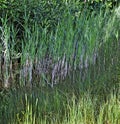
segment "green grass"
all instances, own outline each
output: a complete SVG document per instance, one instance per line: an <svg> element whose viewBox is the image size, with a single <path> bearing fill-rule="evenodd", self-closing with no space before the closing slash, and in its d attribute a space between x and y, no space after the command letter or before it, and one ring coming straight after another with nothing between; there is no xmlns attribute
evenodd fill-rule
<svg viewBox="0 0 120 124"><path fill-rule="evenodd" d="M5 11L1 11L0 30L0 104L0 123L11 124L46 124L50 123L61 124L119 124L120 122L120 56L120 27L119 8L114 9L111 11L108 9L99 8L92 11L88 6L78 2L72 1L67 2L63 1L59 3L54 1L51 4L44 1L40 2L37 1L33 3L25 0L23 3L20 3L21 6L17 6L19 2L13 3L9 12L4 7ZM12 13L15 8L17 10ZM44 14L47 17L44 19Z"/></svg>
<svg viewBox="0 0 120 124"><path fill-rule="evenodd" d="M50 92L42 90L41 88L41 90L30 92L32 91L26 91L26 89L16 90L15 92L14 88L9 95L9 97L6 97L7 105L5 105L5 103L3 108L1 107L2 112L3 112L1 116L1 122L4 123L18 123L23 124L21 123L28 124L36 124L36 123L40 124L44 123L48 124L49 123L72 124L72 123L77 124L81 123L90 124L104 124L108 123L113 124L119 124L120 122L120 109L119 111L120 105L119 96L112 92L109 94L105 102L104 99L101 103L101 101L96 94L93 98L93 96L88 92L87 92L83 94L79 94L79 97L72 93L73 94L68 94L58 89L56 89Z"/></svg>

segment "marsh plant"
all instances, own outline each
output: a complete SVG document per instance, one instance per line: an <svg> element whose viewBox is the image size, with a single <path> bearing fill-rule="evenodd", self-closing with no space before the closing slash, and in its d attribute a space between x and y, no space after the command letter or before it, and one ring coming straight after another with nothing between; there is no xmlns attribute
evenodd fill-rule
<svg viewBox="0 0 120 124"><path fill-rule="evenodd" d="M112 6L106 5L99 1L90 2L92 1L80 2L79 0L73 1L53 1L55 0L47 1L44 0L40 1L27 0L21 1L5 1L3 0L0 6L0 48L0 123L6 123L43 124L53 123L68 124L97 124L120 124L120 100L119 96L120 92L120 68L119 70L120 62L120 30L119 7L115 7L113 2L109 1Z"/></svg>

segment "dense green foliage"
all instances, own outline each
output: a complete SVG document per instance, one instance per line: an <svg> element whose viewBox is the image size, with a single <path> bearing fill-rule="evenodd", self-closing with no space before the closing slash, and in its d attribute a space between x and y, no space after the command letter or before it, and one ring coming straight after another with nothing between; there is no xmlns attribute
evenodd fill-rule
<svg viewBox="0 0 120 124"><path fill-rule="evenodd" d="M18 123L23 124L46 124L50 123L71 124L120 124L120 118L120 62L120 14L119 0L85 0L42 0L0 0L0 124L14 124Z"/></svg>
<svg viewBox="0 0 120 124"><path fill-rule="evenodd" d="M87 9L90 11L94 11L98 10L103 9L103 10L107 8L112 10L116 4L117 5L118 5L118 1L116 0L115 1L109 0L105 1L99 0L91 0L84 2L84 0L82 1L78 0L74 1L68 1L62 0L60 1L56 0L52 0L48 1L44 0L39 1L37 0L17 0L19 1L11 0L1 0L0 3L0 14L4 19L7 15L8 17L8 22L11 23L11 22L14 23L14 24L17 29L20 28L21 28L21 23L23 26L26 15L29 16L29 24L34 24L32 23L36 22L41 25L39 26L46 27L47 27L53 30L53 29L63 17L66 13L68 10L73 16L74 17L76 13L78 13L80 14L82 10L86 8Z"/></svg>

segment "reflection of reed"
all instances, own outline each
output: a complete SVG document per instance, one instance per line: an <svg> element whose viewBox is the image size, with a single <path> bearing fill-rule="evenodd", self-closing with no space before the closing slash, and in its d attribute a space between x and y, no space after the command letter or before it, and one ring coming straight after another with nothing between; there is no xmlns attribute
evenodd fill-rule
<svg viewBox="0 0 120 124"><path fill-rule="evenodd" d="M32 84L32 75L33 77L32 73L33 69L33 64L32 60L28 58L28 55L27 58L21 70L20 71L20 80L24 82L25 85L29 85L31 88Z"/></svg>
<svg viewBox="0 0 120 124"><path fill-rule="evenodd" d="M69 70L70 69L66 60L66 58L65 53L62 59L58 59L58 62L54 64L52 71L52 86L53 86L55 82L55 85L58 81L59 83L59 80L64 80L67 75L67 74Z"/></svg>
<svg viewBox="0 0 120 124"><path fill-rule="evenodd" d="M9 31L9 28L8 30L6 26L3 30L3 28L1 28L2 36L1 34L2 48L2 56L3 60L1 73L3 73L4 87L7 87L5 88L9 87L10 83L9 85L9 78L10 76L9 71L10 61L10 57L9 53L10 55L8 47Z"/></svg>
<svg viewBox="0 0 120 124"><path fill-rule="evenodd" d="M49 57L39 60L36 58L34 65L35 63L34 67L35 65L35 71L34 69L35 73L35 74L40 75L43 73L44 74L50 73L50 69L51 70L53 65L52 64L52 58Z"/></svg>
<svg viewBox="0 0 120 124"><path fill-rule="evenodd" d="M57 83L59 81L61 80L59 79L65 79L66 75L67 77L68 67L68 63L67 63L65 55L64 54L63 59L57 59L59 60L55 63L53 63L52 58L49 58L49 57L38 61L36 58L35 65L35 70L34 70L37 76L38 75L43 75L41 74L48 75L46 74L50 75L51 81L46 82L49 83L50 83L53 88L53 85Z"/></svg>
<svg viewBox="0 0 120 124"><path fill-rule="evenodd" d="M71 67L66 59L66 55L64 53L63 57L59 58L58 56L58 60L55 62L54 63L52 57L47 56L47 57L40 60L37 58L35 58L34 62L29 58L29 54L28 53L27 58L25 62L20 71L20 80L23 80L25 85L26 85L26 83L30 85L31 87L32 85L32 80L34 75L35 79L37 76L39 81L39 78L43 77L46 83L51 85L51 87L52 87L59 82L65 79L70 71L71 71L72 68ZM91 63L90 62L90 57L88 56L84 57L84 55L81 55L81 58L79 64L80 62L79 66L79 70L80 70L81 77L84 81L85 78L86 73L87 75L87 71ZM94 65L96 62L97 54L94 54L92 57L92 64ZM74 70L76 69L74 68L73 68Z"/></svg>

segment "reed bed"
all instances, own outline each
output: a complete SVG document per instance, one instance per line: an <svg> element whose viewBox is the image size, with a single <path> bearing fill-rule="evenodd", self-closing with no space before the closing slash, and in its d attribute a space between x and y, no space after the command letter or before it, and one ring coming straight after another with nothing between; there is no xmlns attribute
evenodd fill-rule
<svg viewBox="0 0 120 124"><path fill-rule="evenodd" d="M120 16L119 18L120 7L113 8L112 10L100 6L94 10L91 10L89 4L83 2L73 1L64 1L59 2L51 1L47 2L43 1L29 1L25 0L22 2L18 1L18 2L9 3L5 2L5 6L11 4L11 8L4 8L2 11L0 25L0 123L11 124L17 123L32 124L46 124L50 123L61 124L119 124L120 122L120 68L119 70L120 62Z"/></svg>
<svg viewBox="0 0 120 124"><path fill-rule="evenodd" d="M82 72L87 69L91 65L95 65L95 64L99 58L99 50L104 46L106 51L109 47L109 45L107 49L108 42L112 42L113 37L117 44L119 42L118 37L119 31L117 27L119 26L119 19L114 15L110 14L106 10L105 14L101 9L96 16L94 11L90 14L85 10L79 15L75 15L78 16L74 19L72 15L68 11L62 20L58 24L56 28L55 32L51 31L49 33L47 28L41 29L39 25L35 23L31 26L29 26L29 15L27 15L25 10L25 16L23 28L24 28L23 37L22 39L17 38L17 34L13 24L7 24L8 18L2 19L1 36L1 58L3 58L3 63L1 63L2 73L4 72L3 77L4 87L8 87L10 83L8 82L15 82L13 81L16 74L14 70L14 65L17 72L17 77L19 77L19 81L20 85L26 85L26 80L28 85L34 85L34 77L42 78L48 84L52 86L57 83L60 79L64 79L68 74L72 70L78 70Z"/></svg>

